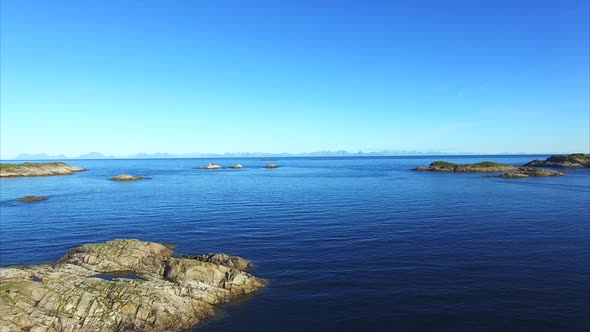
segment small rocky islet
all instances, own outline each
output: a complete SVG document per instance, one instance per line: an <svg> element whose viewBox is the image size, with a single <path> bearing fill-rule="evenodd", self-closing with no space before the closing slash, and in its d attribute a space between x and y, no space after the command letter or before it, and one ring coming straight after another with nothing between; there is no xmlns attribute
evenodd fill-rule
<svg viewBox="0 0 590 332"><path fill-rule="evenodd" d="M590 155L580 153L564 155L554 155L544 160L534 160L524 165L524 166L537 167L545 167L568 168L590 168Z"/></svg>
<svg viewBox="0 0 590 332"><path fill-rule="evenodd" d="M564 173L555 171L530 167L521 167L486 161L478 163L468 164L459 164L442 161L436 161L427 166L423 166L413 169L416 171L447 172L470 173L504 173L497 176L503 178L521 178L536 177L559 176L565 175Z"/></svg>
<svg viewBox="0 0 590 332"><path fill-rule="evenodd" d="M204 169L211 170L222 169L223 167L217 164L211 163L210 162L207 166L195 167L197 169Z"/></svg>
<svg viewBox="0 0 590 332"><path fill-rule="evenodd" d="M194 326L204 319L213 315L213 306L255 291L265 286L266 282L244 271L253 264L242 258L225 254L211 254L173 258L173 246L130 239L122 239L96 244L87 244L73 249L57 262L48 264L0 268L0 325L4 331L184 331Z"/></svg>
<svg viewBox="0 0 590 332"><path fill-rule="evenodd" d="M149 178L139 176L135 176L127 174L123 174L113 177L108 179L108 180L113 181L125 182L132 181L139 181L148 179Z"/></svg>
<svg viewBox="0 0 590 332"><path fill-rule="evenodd" d="M21 164L0 164L0 177L16 177L39 176L69 175L78 172L86 171L86 169L70 165L63 162L52 162L42 163L26 162Z"/></svg>
<svg viewBox="0 0 590 332"><path fill-rule="evenodd" d="M18 199L17 201L22 202L34 202L45 201L49 199L47 197L39 196L28 195L30 196L25 196Z"/></svg>
<svg viewBox="0 0 590 332"><path fill-rule="evenodd" d="M551 170L529 167L520 167L518 171L511 172L507 172L497 176L501 178L518 178L539 177L563 176L566 174L565 173Z"/></svg>

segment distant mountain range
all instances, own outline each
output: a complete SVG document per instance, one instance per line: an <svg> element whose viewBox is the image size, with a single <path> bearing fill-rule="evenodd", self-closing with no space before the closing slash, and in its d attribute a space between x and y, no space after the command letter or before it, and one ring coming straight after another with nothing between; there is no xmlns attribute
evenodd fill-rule
<svg viewBox="0 0 590 332"><path fill-rule="evenodd" d="M160 152L156 153L138 153L126 156L110 156L97 152L91 152L75 157L69 157L63 154L55 155L50 155L45 153L37 154L22 153L11 160L52 160L75 159L154 159L177 158L230 158L253 157L329 157L362 156L391 156L434 155L472 155L475 153L449 153L437 151L429 151L425 152L417 151L376 151L366 152L362 151L354 152L340 150L338 151L320 151L305 153L274 153L252 152L241 152L217 154L215 153L193 153L177 154Z"/></svg>

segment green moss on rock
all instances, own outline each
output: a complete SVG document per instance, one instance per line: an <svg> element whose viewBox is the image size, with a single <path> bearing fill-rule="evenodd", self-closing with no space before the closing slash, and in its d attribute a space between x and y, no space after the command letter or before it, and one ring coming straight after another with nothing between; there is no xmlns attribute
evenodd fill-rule
<svg viewBox="0 0 590 332"><path fill-rule="evenodd" d="M525 166L540 167L549 167L572 168L590 168L590 156L582 153L575 153L577 154L563 155L555 155L551 156L544 160L534 160L524 165Z"/></svg>

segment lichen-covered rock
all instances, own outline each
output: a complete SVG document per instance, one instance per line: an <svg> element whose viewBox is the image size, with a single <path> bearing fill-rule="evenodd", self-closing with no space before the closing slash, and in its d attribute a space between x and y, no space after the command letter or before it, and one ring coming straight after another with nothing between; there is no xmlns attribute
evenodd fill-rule
<svg viewBox="0 0 590 332"><path fill-rule="evenodd" d="M146 177L136 176L126 174L123 174L116 176L108 179L108 180L113 181L123 181L121 182L130 181L139 181L147 179Z"/></svg>
<svg viewBox="0 0 590 332"><path fill-rule="evenodd" d="M562 172L560 172L549 170L529 167L521 168L517 171L513 172L509 172L496 176L503 178L519 178L538 177L561 176L566 175Z"/></svg>
<svg viewBox="0 0 590 332"><path fill-rule="evenodd" d="M571 168L590 168L590 155L579 153L578 154L562 155L554 155L550 157L545 160L534 160L524 165L524 166L541 167L548 167Z"/></svg>
<svg viewBox="0 0 590 332"><path fill-rule="evenodd" d="M36 202L48 200L48 198L47 197L37 196L25 196L18 199L19 202Z"/></svg>
<svg viewBox="0 0 590 332"><path fill-rule="evenodd" d="M83 168L77 167L61 162L36 163L28 162L20 164L0 164L0 177L14 177L37 176L67 175L70 175L76 172L86 171Z"/></svg>
<svg viewBox="0 0 590 332"><path fill-rule="evenodd" d="M116 240L98 244L89 244L73 249L58 262L44 265L0 268L0 331L180 331L188 329L213 313L213 305L259 289L265 285L264 280L255 277L230 264L224 266L223 262L240 262L244 259L223 254L224 259L202 260L172 257L173 250L162 244L132 240ZM117 272L133 273L137 278L117 277ZM103 274L112 274L113 278L102 278Z"/></svg>
<svg viewBox="0 0 590 332"><path fill-rule="evenodd" d="M244 271L252 267L251 262L243 258L222 253L210 253L212 254L198 255L196 256L192 255L188 255L184 257L210 263L218 264L234 268L241 271Z"/></svg>

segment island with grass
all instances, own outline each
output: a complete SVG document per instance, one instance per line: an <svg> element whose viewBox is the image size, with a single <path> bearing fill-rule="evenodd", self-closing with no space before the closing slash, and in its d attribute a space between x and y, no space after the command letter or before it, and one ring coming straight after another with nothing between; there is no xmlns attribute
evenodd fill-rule
<svg viewBox="0 0 590 332"><path fill-rule="evenodd" d="M222 254L201 255L190 258L172 257L174 246L131 239L121 239L104 243L88 244L73 249L57 262L48 264L0 268L0 330L5 331L186 331L214 313L213 306L253 292L265 286L266 281L243 271L253 265L248 261L239 257Z"/></svg>
<svg viewBox="0 0 590 332"><path fill-rule="evenodd" d="M478 163L468 164L460 164L443 161L436 161L427 166L423 166L415 168L414 170L419 171L447 172L502 172L517 171L519 168L516 166L509 165L486 161Z"/></svg>
<svg viewBox="0 0 590 332"><path fill-rule="evenodd" d="M26 162L21 164L12 164L6 163L0 164L0 177L17 177L40 176L70 175L76 172L86 171L85 169L67 164L63 162L50 162L42 163Z"/></svg>
<svg viewBox="0 0 590 332"><path fill-rule="evenodd" d="M497 176L499 177L506 178L548 177L546 176L561 176L566 175L562 172L559 172L543 169L528 167L521 167L510 165L486 161L472 164L460 164L443 161L435 161L429 165L418 167L413 170L418 171L443 172L472 173L504 173Z"/></svg>
<svg viewBox="0 0 590 332"><path fill-rule="evenodd" d="M551 156L544 160L534 160L524 165L524 166L539 167L546 167L569 168L590 168L590 155L579 153L575 154L563 155L555 155Z"/></svg>

